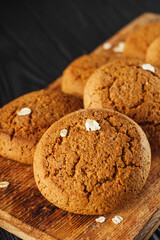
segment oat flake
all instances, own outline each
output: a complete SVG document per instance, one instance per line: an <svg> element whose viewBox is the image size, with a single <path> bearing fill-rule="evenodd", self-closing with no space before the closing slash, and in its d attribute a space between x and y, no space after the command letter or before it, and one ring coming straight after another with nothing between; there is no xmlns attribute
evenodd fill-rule
<svg viewBox="0 0 160 240"><path fill-rule="evenodd" d="M9 182L5 181L4 182L0 182L0 188L5 188L9 186Z"/></svg>
<svg viewBox="0 0 160 240"><path fill-rule="evenodd" d="M89 130L94 131L99 130L102 128L98 125L100 124L96 121L91 119L87 119L85 124L86 128L87 131L91 131Z"/></svg>
<svg viewBox="0 0 160 240"><path fill-rule="evenodd" d="M142 68L143 70L147 70L153 72L155 72L155 68L150 64L146 64L148 63L144 64L143 63Z"/></svg>
<svg viewBox="0 0 160 240"><path fill-rule="evenodd" d="M116 217L112 218L113 223L118 224L122 221L123 221L123 217L119 216L114 216Z"/></svg>
<svg viewBox="0 0 160 240"><path fill-rule="evenodd" d="M123 52L124 48L124 42L119 42L119 44L115 47L113 49L114 52Z"/></svg>
<svg viewBox="0 0 160 240"><path fill-rule="evenodd" d="M68 130L66 129L64 129L60 131L60 136L62 137L66 137L68 132Z"/></svg>
<svg viewBox="0 0 160 240"><path fill-rule="evenodd" d="M109 43L104 43L103 46L104 49L107 50L111 48L112 46L112 44L108 42Z"/></svg>
<svg viewBox="0 0 160 240"><path fill-rule="evenodd" d="M19 116L29 115L31 113L31 109L26 107L27 108L22 108L18 113Z"/></svg>
<svg viewBox="0 0 160 240"><path fill-rule="evenodd" d="M98 218L94 220L99 223L102 223L107 219L103 216L101 216Z"/></svg>

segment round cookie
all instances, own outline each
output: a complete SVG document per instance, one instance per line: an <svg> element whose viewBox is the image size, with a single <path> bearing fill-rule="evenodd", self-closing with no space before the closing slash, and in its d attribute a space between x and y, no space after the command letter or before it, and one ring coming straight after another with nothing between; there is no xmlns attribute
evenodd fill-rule
<svg viewBox="0 0 160 240"><path fill-rule="evenodd" d="M142 60L145 60L146 54L147 49L152 42L158 37L160 36L160 22L153 22L135 29L127 38L125 43L124 52L124 56L129 57L133 57L138 58Z"/></svg>
<svg viewBox="0 0 160 240"><path fill-rule="evenodd" d="M131 198L140 191L145 183L149 173L151 160L150 146L144 133L140 127L132 120L126 116L112 110L100 109L90 109L88 110L82 110L69 114L53 124L45 133L38 144L35 152L33 168L35 180L38 187L43 196L56 206L68 211L80 214L95 215L108 213L122 206ZM65 135L61 136L62 130L66 129Z"/></svg>
<svg viewBox="0 0 160 240"><path fill-rule="evenodd" d="M160 67L160 37L159 37L155 39L150 45L147 50L146 57L146 62L147 62L153 65L153 66Z"/></svg>
<svg viewBox="0 0 160 240"><path fill-rule="evenodd" d="M0 155L24 163L28 164L32 164L33 160L33 157L36 145L40 139L43 134L47 129L50 125L65 115L78 109L82 108L82 102L79 98L60 92L53 91L49 92L45 90L41 90L39 91L33 92L20 97L14 100L6 105L0 109L0 119L1 117L0 126Z"/></svg>
<svg viewBox="0 0 160 240"><path fill-rule="evenodd" d="M105 53L107 54L94 54L84 55L80 57L75 60L67 67L63 73L62 78L62 91L68 93L78 96L83 97L84 88L88 79L94 71L104 64L113 59L118 58L118 55L109 53L110 54Z"/></svg>
<svg viewBox="0 0 160 240"><path fill-rule="evenodd" d="M54 90L58 91L61 91L61 84L62 78L61 80L62 77L61 76L58 78L50 84L47 86L46 90L51 91L56 91Z"/></svg>
<svg viewBox="0 0 160 240"><path fill-rule="evenodd" d="M160 146L160 74L157 68L154 73L148 70L144 70L145 65L139 60L131 59L121 59L108 64L104 65L100 68L91 76L86 85L84 93L84 108L107 108L116 110L128 116L138 123L142 127L150 141L152 149L158 149Z"/></svg>

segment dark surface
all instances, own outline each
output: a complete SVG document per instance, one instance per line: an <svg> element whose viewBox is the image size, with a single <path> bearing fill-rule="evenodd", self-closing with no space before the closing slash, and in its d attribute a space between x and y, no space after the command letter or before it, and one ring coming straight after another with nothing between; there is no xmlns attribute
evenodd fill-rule
<svg viewBox="0 0 160 240"><path fill-rule="evenodd" d="M43 88L56 79L70 62L78 56L91 51L101 43L111 36L128 23L141 14L145 12L151 12L160 13L160 0L147 0L143 1L137 0L125 0L121 1L107 0L88 0L84 1L80 0L70 0L62 1L46 0L42 1L38 0L19 1L15 0L13 1L0 1L0 107L15 98L25 93ZM0 228L0 240L10 239L19 239ZM149 240L156 240L160 239L160 229L158 229Z"/></svg>

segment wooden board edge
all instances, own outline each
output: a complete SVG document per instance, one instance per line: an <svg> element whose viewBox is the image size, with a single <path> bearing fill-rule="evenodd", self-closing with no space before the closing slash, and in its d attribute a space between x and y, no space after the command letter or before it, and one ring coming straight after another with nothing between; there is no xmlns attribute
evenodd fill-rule
<svg viewBox="0 0 160 240"><path fill-rule="evenodd" d="M116 41L120 42L117 40L121 39L121 41L125 41L126 37L126 34L130 33L130 28L134 29L138 26L136 25L140 26L139 25L140 20L143 24L144 21L145 23L146 24L153 21L160 21L160 14L149 12L145 12L134 19L124 26L109 38L104 42L93 50L92 53L99 53L99 51L102 47L104 43L109 41L116 42Z"/></svg>
<svg viewBox="0 0 160 240"><path fill-rule="evenodd" d="M160 224L160 208L158 208L152 215L146 224L143 228L134 239L134 240L138 240L140 239L144 240L148 240L159 226Z"/></svg>
<svg viewBox="0 0 160 240"><path fill-rule="evenodd" d="M44 232L41 231L36 228L34 228L27 224L22 221L21 220L14 217L0 209L0 227L1 227L7 231L8 231L18 237L24 240L58 240L58 239L53 237L49 235Z"/></svg>
<svg viewBox="0 0 160 240"><path fill-rule="evenodd" d="M123 27L108 39L105 42L110 40L111 38L113 42L114 41L118 38L119 38L120 34L122 37L125 31L125 35L126 33L126 29L129 33L130 29L130 25L131 26L133 27L133 23L135 28L137 24L137 22L138 22L142 19L148 19L148 21L152 21L154 19L155 21L155 17L160 20L160 14L158 14L150 12L146 12L137 17L133 20ZM45 88L48 90L61 90L61 87L62 75L56 79ZM95 48L91 53L98 53L100 48L101 48L104 43L102 43L102 44Z"/></svg>
<svg viewBox="0 0 160 240"><path fill-rule="evenodd" d="M145 25L146 24L148 23L146 22L158 21L160 20L160 14L150 12L146 12L140 15L136 18L130 22L117 32L117 33L122 32L128 28L130 31L130 28L131 24L133 28L133 24L135 28L136 26L137 28L137 22L139 25L139 21L140 21L144 22L145 19ZM146 20L147 18L147 21Z"/></svg>
<svg viewBox="0 0 160 240"><path fill-rule="evenodd" d="M20 230L20 228L16 228L16 227L9 223L8 223L0 218L0 226L7 231L24 240L36 240L36 239L27 234L23 231L22 233Z"/></svg>
<svg viewBox="0 0 160 240"><path fill-rule="evenodd" d="M151 12L145 12L137 17L133 20L123 27L108 39L105 42L111 39L112 39L112 41L116 40L118 35L118 39L121 35L123 38L124 31L126 35L126 29L129 33L130 29L130 26L136 28L137 24L142 19L148 19L148 23L150 21L155 21L156 17L158 21L159 19L160 21L160 14ZM154 232L158 227L160 224L160 208L159 210L155 212L147 223L139 233L134 239L135 240L137 240L142 239L147 240L151 237ZM61 83L62 76L60 76L60 77L50 84L47 88L55 90L60 87ZM98 49L105 43L102 43L102 44L94 49L91 53L96 53L100 50ZM157 221L156 217L158 213L158 215L159 219ZM149 229L151 230L148 232L148 228ZM152 226L151 229L150 229L150 226ZM146 233L147 231L147 235L145 235ZM143 238L140 238L141 237Z"/></svg>
<svg viewBox="0 0 160 240"><path fill-rule="evenodd" d="M21 238L25 240L59 240L39 230L28 225L17 218L14 217L9 214L7 214L1 210L0 211L0 226L6 230ZM160 209L154 212L154 213L147 223L139 233L134 239L135 240L143 239L144 240L148 240L149 238L160 224ZM115 38L117 34L123 34L123 31L129 26L134 23L136 27L137 20L138 21L145 16L145 17L149 17L151 21L156 17L160 19L160 15L158 14L148 12L141 15L126 25L114 35L110 38ZM52 88L49 89L58 90L61 83L61 77L59 77L46 88L47 90L52 84ZM92 52L94 52L100 47L98 47ZM147 236L146 233L149 228L150 230L147 234ZM10 223L8 222L12 222L12 226ZM152 226L151 230L150 228L151 226ZM41 236L41 238L38 237ZM158 216L158 221L157 219Z"/></svg>
<svg viewBox="0 0 160 240"><path fill-rule="evenodd" d="M146 12L138 16L133 20L124 26L123 28L116 32L113 36L117 35L117 33L121 33L122 32L127 30L125 29L129 29L130 31L130 27L131 25L133 29L133 25L135 27L137 27L137 23L139 24L140 21L144 22L145 19L145 25L148 22L155 21L157 20L155 19L160 20L160 14L156 13L148 12ZM147 18L147 22L146 20Z"/></svg>

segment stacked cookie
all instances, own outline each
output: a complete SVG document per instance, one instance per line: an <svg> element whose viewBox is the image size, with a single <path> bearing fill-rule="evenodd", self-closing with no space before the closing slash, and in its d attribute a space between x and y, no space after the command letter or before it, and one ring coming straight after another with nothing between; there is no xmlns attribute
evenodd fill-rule
<svg viewBox="0 0 160 240"><path fill-rule="evenodd" d="M64 72L62 76L62 91L75 95L77 95L83 98L84 88L89 78L93 73L94 71L106 63L118 58L120 56L116 54L112 54L107 52L108 53L98 54L94 54L84 55L78 58L69 65Z"/></svg>
<svg viewBox="0 0 160 240"><path fill-rule="evenodd" d="M65 70L62 76L62 90L77 95L79 90L79 95L83 96L84 108L104 108L113 109L122 113L133 119L142 127L146 134L153 150L158 150L160 146L160 84L160 72L159 68L160 64L159 60L160 52L160 22L152 22L136 29L128 35L125 42L116 43L116 45L109 42L104 43L102 47L87 57L87 61L91 61L93 62L86 65L86 61L82 61L83 57L76 60ZM90 71L91 64L95 64L98 60L100 64L95 67ZM108 56L101 62L99 60L99 56ZM90 56L97 60L92 60ZM69 80L70 79L71 83L69 86ZM85 82L83 78L85 75ZM68 87L66 89L66 83Z"/></svg>
<svg viewBox="0 0 160 240"><path fill-rule="evenodd" d="M0 130L0 155L25 163L33 164L35 180L40 191L50 202L63 209L74 213L95 215L110 212L124 205L127 201L140 192L145 183L149 173L151 161L150 143L153 150L158 149L160 145L160 72L158 67L160 24L156 22L141 27L129 35L125 42L120 42L113 45L107 41L100 50L78 58L67 67L60 78L61 86L57 85L54 91L52 85L46 89L23 96L11 102L0 110L1 117ZM78 110L82 108L82 97L85 109Z"/></svg>
<svg viewBox="0 0 160 240"><path fill-rule="evenodd" d="M124 52L124 56L130 57L134 57L140 59L144 61L148 60L148 51L154 56L154 55L149 49L151 44L159 37L160 37L160 22L151 22L150 24L144 25L140 27L135 29L127 38L125 44ZM159 48L157 44L155 47L155 48ZM156 49L153 51L156 52Z"/></svg>
<svg viewBox="0 0 160 240"><path fill-rule="evenodd" d="M29 164L33 164L33 158L36 146L44 132L56 121L67 114L76 110L82 108L82 100L74 96L57 91L50 92L46 90L41 90L39 91L33 92L20 97L14 100L6 105L0 109L1 122L0 123L0 155L24 163Z"/></svg>
<svg viewBox="0 0 160 240"><path fill-rule="evenodd" d="M122 113L126 115L131 118L140 125L146 134L153 150L159 149L160 145L160 72L158 68L156 69L152 66L148 64L144 64L144 62L139 60L129 58L131 59L121 59L104 65L100 68L91 76L86 85L84 93L84 107L88 109L91 108L104 108L113 109Z"/></svg>
<svg viewBox="0 0 160 240"><path fill-rule="evenodd" d="M146 181L150 168L150 163L151 159L149 143L143 131L134 121L119 113L112 110L104 109L91 109L87 110L81 110L67 115L56 122L48 129L42 137L37 147L34 158L34 170L35 180L40 191L46 199L57 206L65 210L76 213L93 215L102 214L112 211L125 204L127 200L132 199L142 188Z"/></svg>

